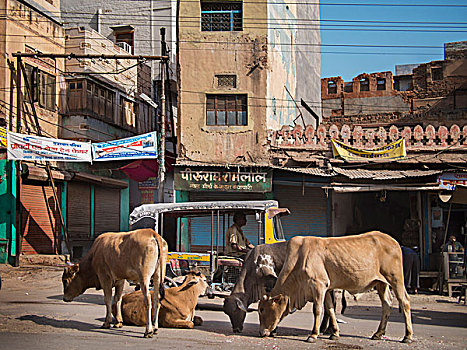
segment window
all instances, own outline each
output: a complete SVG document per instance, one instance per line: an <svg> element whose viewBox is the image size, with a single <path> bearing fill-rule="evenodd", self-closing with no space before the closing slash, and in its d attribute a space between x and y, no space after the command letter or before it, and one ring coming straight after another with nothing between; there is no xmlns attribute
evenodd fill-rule
<svg viewBox="0 0 467 350"><path fill-rule="evenodd" d="M369 91L369 80L366 78L362 78L360 81L360 91Z"/></svg>
<svg viewBox="0 0 467 350"><path fill-rule="evenodd" d="M207 108L206 121L207 125L226 125L230 126L239 125L247 125L247 97L246 93L241 95L207 95Z"/></svg>
<svg viewBox="0 0 467 350"><path fill-rule="evenodd" d="M433 67L431 70L432 76L432 80L435 81L443 80L443 71L441 67Z"/></svg>
<svg viewBox="0 0 467 350"><path fill-rule="evenodd" d="M347 82L346 84L345 82L344 88L344 92L349 92L347 93L353 92L353 82Z"/></svg>
<svg viewBox="0 0 467 350"><path fill-rule="evenodd" d="M56 77L28 64L25 64L25 70L32 97L33 102L39 102L39 106L47 109L53 111L56 109ZM24 92L25 96L29 96L26 91L26 86L24 86Z"/></svg>
<svg viewBox="0 0 467 350"><path fill-rule="evenodd" d="M211 2L201 2L201 31L242 31L242 2L227 2L223 3Z"/></svg>
<svg viewBox="0 0 467 350"><path fill-rule="evenodd" d="M217 87L222 88L236 88L236 75L216 75L217 85Z"/></svg>
<svg viewBox="0 0 467 350"><path fill-rule="evenodd" d="M337 86L336 82L331 80L332 81L328 81L328 94L336 94L337 92Z"/></svg>
<svg viewBox="0 0 467 350"><path fill-rule="evenodd" d="M377 78L377 90L386 90L386 79L384 78Z"/></svg>

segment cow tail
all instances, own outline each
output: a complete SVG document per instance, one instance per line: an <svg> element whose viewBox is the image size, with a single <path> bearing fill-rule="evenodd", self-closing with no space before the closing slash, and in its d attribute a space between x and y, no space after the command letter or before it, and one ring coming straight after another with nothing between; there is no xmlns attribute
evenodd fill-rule
<svg viewBox="0 0 467 350"><path fill-rule="evenodd" d="M160 276L159 287L159 303L165 298L164 275L163 270L164 272L164 263L163 259L164 253L164 245L162 240L160 236L159 235L156 239L156 241L158 246L159 254L159 272Z"/></svg>

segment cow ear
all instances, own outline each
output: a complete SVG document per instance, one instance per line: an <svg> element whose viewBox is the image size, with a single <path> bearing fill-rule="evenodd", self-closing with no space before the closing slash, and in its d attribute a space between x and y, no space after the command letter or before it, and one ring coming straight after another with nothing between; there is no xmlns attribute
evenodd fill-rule
<svg viewBox="0 0 467 350"><path fill-rule="evenodd" d="M193 279L189 281L186 285L188 287L196 284L200 281L198 279Z"/></svg>
<svg viewBox="0 0 467 350"><path fill-rule="evenodd" d="M238 308L246 313L248 312L247 309L242 301L238 298L236 298L236 304Z"/></svg>
<svg viewBox="0 0 467 350"><path fill-rule="evenodd" d="M69 273L72 275L77 274L75 273L79 272L79 264L76 264L71 266L67 269L69 269Z"/></svg>

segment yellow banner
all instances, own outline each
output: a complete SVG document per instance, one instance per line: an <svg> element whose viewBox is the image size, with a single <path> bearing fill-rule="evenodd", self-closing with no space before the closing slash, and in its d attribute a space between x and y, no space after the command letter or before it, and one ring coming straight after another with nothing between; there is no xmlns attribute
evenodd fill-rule
<svg viewBox="0 0 467 350"><path fill-rule="evenodd" d="M406 157L405 139L401 139L392 143L388 145L376 148L369 150L360 149L353 147L347 145L339 141L332 139L332 145L333 153L334 157L340 157L345 160L351 161L356 160L393 160L402 159Z"/></svg>
<svg viewBox="0 0 467 350"><path fill-rule="evenodd" d="M0 127L0 145L6 147L7 147L7 130L4 128Z"/></svg>

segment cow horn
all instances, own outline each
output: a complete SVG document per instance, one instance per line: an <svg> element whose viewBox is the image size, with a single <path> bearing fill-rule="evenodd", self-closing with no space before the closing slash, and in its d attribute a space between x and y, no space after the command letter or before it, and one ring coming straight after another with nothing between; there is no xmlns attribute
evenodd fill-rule
<svg viewBox="0 0 467 350"><path fill-rule="evenodd" d="M242 301L238 298L236 298L236 303L238 308L246 313L247 311L248 313L247 309Z"/></svg>
<svg viewBox="0 0 467 350"><path fill-rule="evenodd" d="M263 295L262 299L263 301L267 301L269 298L269 296L267 295Z"/></svg>

